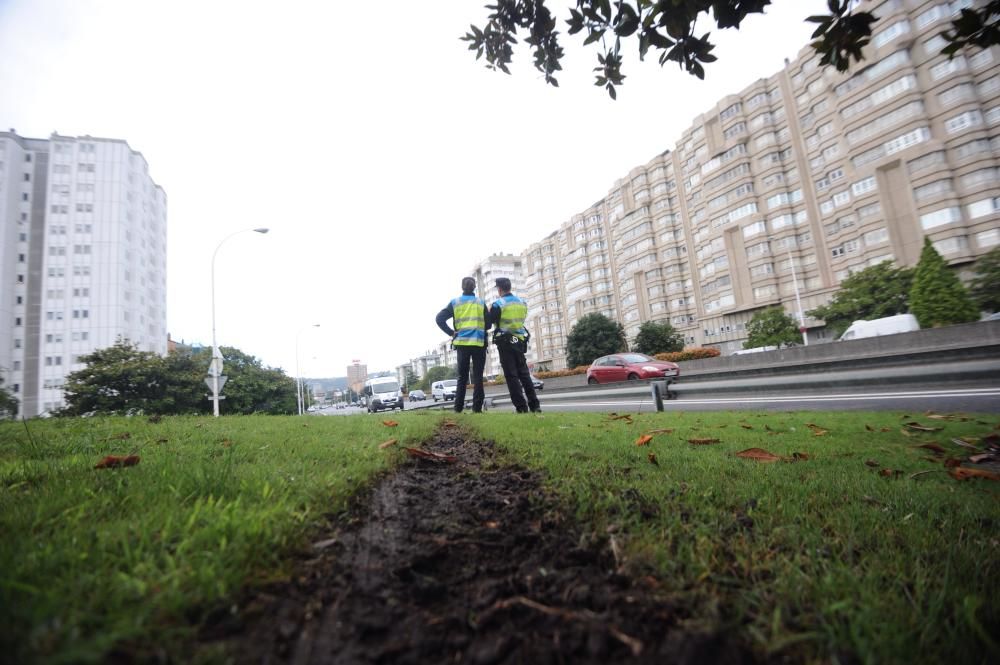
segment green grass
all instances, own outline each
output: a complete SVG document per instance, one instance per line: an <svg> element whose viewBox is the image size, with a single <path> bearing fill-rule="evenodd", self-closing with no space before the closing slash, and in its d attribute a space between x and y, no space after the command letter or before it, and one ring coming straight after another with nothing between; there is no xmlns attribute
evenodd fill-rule
<svg viewBox="0 0 1000 665"><path fill-rule="evenodd" d="M949 442L952 437L989 435L998 422L995 415L947 422L898 413L733 413L664 413L633 416L634 425L599 414L546 414L540 417L499 414L462 420L484 437L496 441L509 459L547 471L550 484L600 536L610 531L623 551L624 566L636 573L652 572L694 614L693 619L735 630L767 661L897 663L1000 663L1000 538L1000 484L989 480L955 481L920 443L936 442L957 458L972 452ZM808 460L765 463L735 457L735 452L756 446L787 458L805 452ZM944 431L904 436L900 425L915 420ZM641 433L658 428L674 428L671 434L657 434L647 447L634 445ZM719 438L717 445L691 445L688 438ZM816 437L808 422L829 431ZM902 471L887 477L879 474L882 468Z"/></svg>
<svg viewBox="0 0 1000 665"><path fill-rule="evenodd" d="M550 487L602 538L612 531L627 571L654 574L688 611L690 621L737 631L768 661L974 664L1000 661L997 581L1000 577L1000 482L952 480L917 444L934 440L958 458L970 452L949 442L955 436L984 436L996 427L997 417L942 422L918 414L802 413L664 413L633 416L635 422L611 421L605 414L462 415L458 422L499 443L504 457L546 471ZM100 662L123 643L134 657L164 652L183 662L193 626L245 586L285 577L290 559L358 491L403 457L398 447L380 451L377 444L392 437L412 446L429 437L441 414L415 413L380 417L282 418L167 418L157 424L134 418L30 421L30 439L21 423L0 423L0 661L61 663ZM809 460L767 464L735 457L734 452L757 446L786 457L805 452ZM139 466L114 470L92 469L105 454L140 454ZM899 425L912 419L945 431L904 436ZM654 428L674 428L641 448L634 444L640 434ZM696 446L686 442L692 437L721 439L719 444ZM380 425L389 417L400 422L396 429ZM807 422L827 430L816 437ZM902 471L884 478L882 468Z"/></svg>
<svg viewBox="0 0 1000 665"><path fill-rule="evenodd" d="M344 509L353 494L402 456L394 449L380 450L377 444L391 437L412 446L429 437L439 418L434 414L408 414L402 417L289 418L284 417L166 418L156 425L143 418L33 420L29 436L22 423L0 422L0 651L7 662L79 663L103 661L114 646L129 643L132 654L176 649L204 613L235 593L244 584L282 577L286 559L328 515ZM107 454L140 454L140 465L123 469L97 470L93 466ZM380 423L389 418L400 422L391 430Z"/></svg>

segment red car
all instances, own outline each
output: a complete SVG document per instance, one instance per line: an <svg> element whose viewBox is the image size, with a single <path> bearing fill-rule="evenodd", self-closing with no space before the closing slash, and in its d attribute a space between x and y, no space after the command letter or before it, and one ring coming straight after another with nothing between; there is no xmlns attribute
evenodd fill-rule
<svg viewBox="0 0 1000 665"><path fill-rule="evenodd" d="M666 378L679 378L680 374L679 367L675 363L657 360L644 354L636 353L621 353L601 357L595 360L587 370L587 384L609 383L621 381L632 380Z"/></svg>

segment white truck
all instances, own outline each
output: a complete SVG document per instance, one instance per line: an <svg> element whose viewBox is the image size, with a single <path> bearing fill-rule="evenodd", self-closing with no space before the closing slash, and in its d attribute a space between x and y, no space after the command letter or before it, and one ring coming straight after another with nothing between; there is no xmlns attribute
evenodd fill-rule
<svg viewBox="0 0 1000 665"><path fill-rule="evenodd" d="M368 412L373 413L383 410L404 409L404 401L402 392L396 378L391 376L373 378L366 380L364 387L364 394Z"/></svg>
<svg viewBox="0 0 1000 665"><path fill-rule="evenodd" d="M841 341L894 334L921 330L915 316L911 314L901 314L872 320L858 320L853 322L837 340Z"/></svg>

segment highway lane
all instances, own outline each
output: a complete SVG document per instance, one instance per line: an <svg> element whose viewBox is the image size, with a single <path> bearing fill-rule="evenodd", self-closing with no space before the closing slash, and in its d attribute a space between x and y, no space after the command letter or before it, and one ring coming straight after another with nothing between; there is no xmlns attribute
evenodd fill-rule
<svg viewBox="0 0 1000 665"><path fill-rule="evenodd" d="M768 410L773 411L818 410L827 411L880 411L891 410L951 412L1000 413L1000 387L994 388L972 388L937 390L882 390L867 392L849 392L837 391L806 393L801 392L765 394L755 391L747 396L731 395L715 397L682 397L664 402L664 411ZM614 398L596 395L592 398L584 397L572 400L542 402L543 411L558 412L656 411L651 395ZM498 406L496 410L505 410L504 406Z"/></svg>

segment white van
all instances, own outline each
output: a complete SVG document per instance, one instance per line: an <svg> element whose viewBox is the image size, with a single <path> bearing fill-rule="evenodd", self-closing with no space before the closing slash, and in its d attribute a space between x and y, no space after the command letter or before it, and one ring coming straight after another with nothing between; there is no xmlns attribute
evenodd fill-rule
<svg viewBox="0 0 1000 665"><path fill-rule="evenodd" d="M840 341L865 338L921 330L915 316L911 314L900 314L893 316L870 320L862 320L854 321L851 325L837 340Z"/></svg>
<svg viewBox="0 0 1000 665"><path fill-rule="evenodd" d="M373 413L381 410L404 409L404 400L397 378L389 376L369 379L365 382L364 393L368 412Z"/></svg>
<svg viewBox="0 0 1000 665"><path fill-rule="evenodd" d="M455 399L457 383L457 379L449 379L432 383L432 397L435 402L441 400L446 401Z"/></svg>

